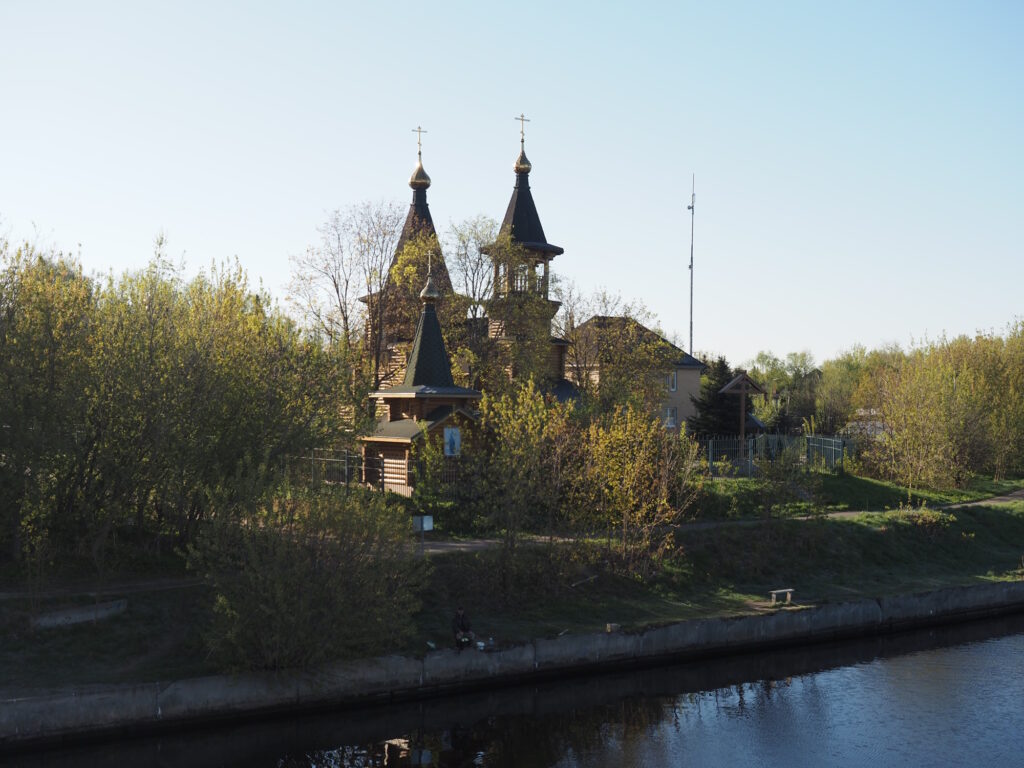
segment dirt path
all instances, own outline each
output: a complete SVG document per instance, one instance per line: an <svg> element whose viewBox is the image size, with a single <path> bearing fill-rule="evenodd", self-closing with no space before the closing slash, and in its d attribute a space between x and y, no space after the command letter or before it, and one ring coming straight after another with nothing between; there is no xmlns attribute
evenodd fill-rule
<svg viewBox="0 0 1024 768"><path fill-rule="evenodd" d="M1019 502L1024 501L1024 488L1013 491L1008 494L984 499L977 501L971 501L958 503L944 506L943 509L954 509L972 506L995 504L1002 504Z"/></svg>
<svg viewBox="0 0 1024 768"><path fill-rule="evenodd" d="M94 597L120 596L128 594L169 590L195 587L203 583L199 578L164 578L141 581L132 581L113 584L70 584L58 588L46 589L36 592L29 590L23 590L0 592L0 601L6 600L36 598L45 599L68 597Z"/></svg>

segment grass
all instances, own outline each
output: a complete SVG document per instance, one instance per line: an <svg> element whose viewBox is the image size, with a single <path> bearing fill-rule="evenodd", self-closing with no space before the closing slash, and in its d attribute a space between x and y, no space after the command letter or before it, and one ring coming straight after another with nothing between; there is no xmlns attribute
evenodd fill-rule
<svg viewBox="0 0 1024 768"><path fill-rule="evenodd" d="M450 619L456 605L464 605L479 634L509 642L570 632L600 632L609 621L631 629L699 617L746 613L766 609L771 588L794 587L798 602L806 603L910 592L1024 576L1024 503L999 507L973 507L944 512L926 509L871 513L843 519L773 520L753 526L724 526L679 532L680 553L648 584L607 572L596 557L566 547L549 556L544 548L536 548L521 567L534 575L519 582L520 600L504 601L497 577L500 567L498 551L454 554L437 559L428 598L419 617L418 646L407 650L423 652L426 639L442 647L451 643Z"/></svg>
<svg viewBox="0 0 1024 768"><path fill-rule="evenodd" d="M78 596L30 601L26 599L11 599L0 602L0 691L28 687L48 687L102 682L109 683L164 680L210 673L214 670L206 659L200 631L208 615L210 602L208 589L201 586L126 594L128 609L124 614L94 623L86 623L63 628L33 630L29 623L33 614L96 601ZM101 598L99 602L117 599L115 595Z"/></svg>
<svg viewBox="0 0 1024 768"><path fill-rule="evenodd" d="M866 513L851 518L777 519L749 525L683 529L677 535L678 551L647 584L610 571L605 562L608 552L599 544L526 545L520 549L515 568L509 571L514 598L506 598L498 549L436 556L413 639L396 651L417 654L452 644L450 622L456 605L464 605L479 635L506 645L536 637L600 631L611 621L629 630L687 619L767 610L770 589L791 587L799 604L833 601L1024 577L1024 502L996 507L975 506L946 511L924 509ZM8 692L73 684L164 680L212 673L200 635L213 597L205 586L126 593L130 605L126 614L92 624L53 630L30 630L31 611L47 611L81 601L82 597L46 598L34 606L22 598L0 600L0 687Z"/></svg>
<svg viewBox="0 0 1024 768"><path fill-rule="evenodd" d="M974 478L966 489L940 490L921 489L912 491L895 483L871 479L850 474L811 473L806 476L805 490L809 500L794 500L775 509L772 516L784 518L810 514L815 511L881 511L897 509L902 505L936 507L950 504L978 501L1024 488L1024 479L995 480L984 477ZM753 519L763 516L763 496L760 483L756 479L740 478L712 478L705 483L692 509L692 516L700 520Z"/></svg>
<svg viewBox="0 0 1024 768"><path fill-rule="evenodd" d="M897 508L902 505L920 506L923 502L932 507L956 503L978 501L1024 488L1024 479L998 480L982 477L974 478L966 489L930 490L920 489L910 492L907 488L894 483L870 479L848 474L822 474L820 478L819 498L824 507L831 510L863 510L878 511Z"/></svg>
<svg viewBox="0 0 1024 768"><path fill-rule="evenodd" d="M678 589L690 584L713 584L724 590L767 597L769 588L793 587L800 601L838 600L847 597L877 596L1006 578L1020 578L1024 551L1024 503L997 507L970 507L948 512L925 510L866 513L851 519L822 518L806 521L774 520L756 528L721 527L685 535L681 540L688 557L682 573L672 583Z"/></svg>

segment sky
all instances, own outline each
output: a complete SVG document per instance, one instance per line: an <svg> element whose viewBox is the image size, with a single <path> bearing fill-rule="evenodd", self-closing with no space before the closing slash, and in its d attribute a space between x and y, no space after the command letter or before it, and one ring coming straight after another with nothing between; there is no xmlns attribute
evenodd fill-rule
<svg viewBox="0 0 1024 768"><path fill-rule="evenodd" d="M1017 2L518 2L108 2L0 1L0 236L77 253L87 273L116 274L146 266L159 233L190 274L236 256L252 280L285 304L290 256L304 252L331 211L366 201L410 202L418 125L423 126L423 162L434 183L427 196L437 229L483 214L501 220L513 187L521 113L525 113L532 188L548 240L566 249L551 268L587 293L603 288L647 305L665 333L689 348L690 177L695 177L693 347L743 364L759 352L810 351L820 363L857 343L872 348L1003 329L1024 315L1024 249L1021 238L1024 186L1024 4Z"/></svg>

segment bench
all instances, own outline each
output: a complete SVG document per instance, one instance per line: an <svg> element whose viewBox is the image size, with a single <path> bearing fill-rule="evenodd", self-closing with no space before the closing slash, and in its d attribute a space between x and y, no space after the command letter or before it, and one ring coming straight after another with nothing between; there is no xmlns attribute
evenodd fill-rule
<svg viewBox="0 0 1024 768"><path fill-rule="evenodd" d="M771 605L775 605L780 595L785 594L786 598L786 603L790 604L792 600L791 600L794 589L790 588L786 588L784 589L770 590L771 600Z"/></svg>

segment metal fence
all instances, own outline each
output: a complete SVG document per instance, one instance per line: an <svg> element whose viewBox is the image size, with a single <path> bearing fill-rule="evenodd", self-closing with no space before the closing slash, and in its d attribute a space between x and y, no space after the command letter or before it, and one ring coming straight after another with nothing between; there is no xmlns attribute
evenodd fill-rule
<svg viewBox="0 0 1024 768"><path fill-rule="evenodd" d="M745 438L742 442L739 436L716 436L700 438L698 442L712 475L737 475L751 477L757 474L757 465L766 461L773 461L785 451L795 450L800 452L800 461L810 469L833 471L843 468L846 456L851 455L852 443L844 438L835 436L799 436L772 434L761 434Z"/></svg>
<svg viewBox="0 0 1024 768"><path fill-rule="evenodd" d="M843 437L823 436L806 436L805 456L807 464L811 466L821 467L828 470L843 469L845 462L845 457L852 452L852 446Z"/></svg>

